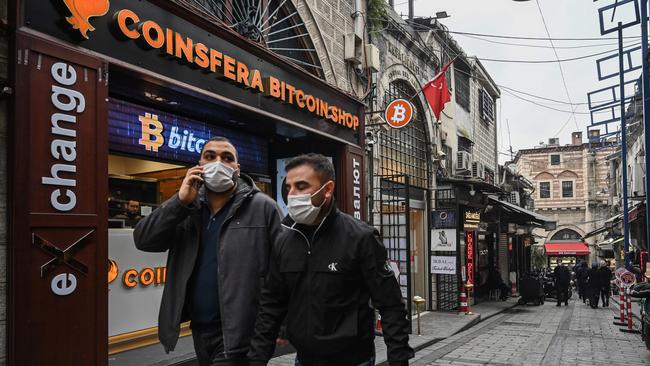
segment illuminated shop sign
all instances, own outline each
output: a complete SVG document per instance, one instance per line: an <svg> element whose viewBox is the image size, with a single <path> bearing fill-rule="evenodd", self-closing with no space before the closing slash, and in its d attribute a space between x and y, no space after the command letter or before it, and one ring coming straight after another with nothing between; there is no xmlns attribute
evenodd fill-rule
<svg viewBox="0 0 650 366"><path fill-rule="evenodd" d="M474 284L474 261L475 239L475 233L472 231L466 231L466 235L467 265L467 282Z"/></svg>
<svg viewBox="0 0 650 366"><path fill-rule="evenodd" d="M109 104L109 147L111 151L134 154L192 164L196 164L200 157L201 150L206 141L215 136L222 136L227 138L234 144L238 151L240 163L244 172L267 173L268 156L267 145L263 139L255 136L227 129L174 115L157 110L118 100L112 99Z"/></svg>
<svg viewBox="0 0 650 366"><path fill-rule="evenodd" d="M464 214L464 228L467 229L475 229L479 228L480 220L481 222L481 213L477 211L466 211Z"/></svg>
<svg viewBox="0 0 650 366"><path fill-rule="evenodd" d="M140 68L224 97L227 101L245 105L264 113L268 113L356 144L360 143L360 131L364 127L360 117L363 106L361 102L293 66L270 52L247 42L237 35L206 22L201 27L184 18L192 16L174 2L117 0L105 1L58 1L25 0L24 24L28 27L70 43Z"/></svg>

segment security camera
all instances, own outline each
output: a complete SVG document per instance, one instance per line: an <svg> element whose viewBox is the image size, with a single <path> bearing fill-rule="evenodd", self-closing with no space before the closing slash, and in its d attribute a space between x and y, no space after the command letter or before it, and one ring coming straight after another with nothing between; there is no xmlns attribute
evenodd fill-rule
<svg viewBox="0 0 650 366"><path fill-rule="evenodd" d="M357 63L359 64L354 65L354 68L357 74L362 74L363 72L363 65L361 63Z"/></svg>
<svg viewBox="0 0 650 366"><path fill-rule="evenodd" d="M374 145L376 142L374 135L372 132L373 131L366 131L365 137L366 135L366 141L365 141L367 146L370 147L374 146Z"/></svg>
<svg viewBox="0 0 650 366"><path fill-rule="evenodd" d="M446 157L446 153L444 151L440 151L440 149L437 153L437 154L440 158L444 158Z"/></svg>

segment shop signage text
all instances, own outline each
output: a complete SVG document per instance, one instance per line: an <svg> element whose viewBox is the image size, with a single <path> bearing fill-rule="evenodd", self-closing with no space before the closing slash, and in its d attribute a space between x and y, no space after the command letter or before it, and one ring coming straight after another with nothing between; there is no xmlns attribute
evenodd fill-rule
<svg viewBox="0 0 650 366"><path fill-rule="evenodd" d="M256 136L237 131L224 128L154 109L144 107L112 98L109 103L109 147L112 151L135 154L193 164L199 160L202 147L206 141L215 136L222 136L228 138L237 147L239 155L239 161L244 172L265 173L267 169L268 155L267 146L262 139Z"/></svg>
<svg viewBox="0 0 650 366"><path fill-rule="evenodd" d="M152 20L143 20L133 11L129 9L123 9L116 12L113 17L116 27L122 36L137 42L141 45L150 48L163 50L167 55L187 63L247 89L254 93L258 92L288 104L291 104L334 123L353 130L357 130L359 126L359 117L304 91L273 75L263 75L259 70L251 68L245 63L232 56L228 55L226 50L217 50L182 34L170 28L162 26Z"/></svg>
<svg viewBox="0 0 650 366"><path fill-rule="evenodd" d="M456 275L456 257L452 256L431 256L431 274L445 274Z"/></svg>
<svg viewBox="0 0 650 366"><path fill-rule="evenodd" d="M475 233L472 231L467 231L466 234L467 266L467 282L474 284L474 255L475 237Z"/></svg>
<svg viewBox="0 0 650 366"><path fill-rule="evenodd" d="M134 288L138 283L144 287L151 285L163 285L166 281L166 277L167 271L166 267L157 267L153 268L144 268L139 271L135 269L129 269L125 270L122 278L124 286L128 288Z"/></svg>
<svg viewBox="0 0 650 366"><path fill-rule="evenodd" d="M481 219L481 213L477 211L466 211L464 214L464 228L469 229L477 229L479 226Z"/></svg>
<svg viewBox="0 0 650 366"><path fill-rule="evenodd" d="M52 137L50 144L50 153L57 163L50 166L50 176L42 177L41 181L43 185L55 186L50 195L50 203L54 209L60 212L67 212L76 207L77 199L74 189L77 183L76 178L77 167L75 163L76 157L76 129L77 115L84 112L86 103L84 95L74 89L77 78L76 69L63 62L57 62L51 66L51 75L53 80L51 90L51 101L57 111L51 115L50 133Z"/></svg>
<svg viewBox="0 0 650 366"><path fill-rule="evenodd" d="M453 210L436 210L431 212L431 221L433 222L434 228L456 228L456 212Z"/></svg>
<svg viewBox="0 0 650 366"><path fill-rule="evenodd" d="M356 219L361 220L361 167L361 163L355 155L352 155L352 160L353 188L353 215Z"/></svg>

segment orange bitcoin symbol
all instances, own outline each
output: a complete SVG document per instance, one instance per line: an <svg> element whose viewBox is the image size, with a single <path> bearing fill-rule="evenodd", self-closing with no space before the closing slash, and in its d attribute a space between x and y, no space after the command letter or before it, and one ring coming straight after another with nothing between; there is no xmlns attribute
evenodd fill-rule
<svg viewBox="0 0 650 366"><path fill-rule="evenodd" d="M411 121L413 114L413 108L410 102L404 99L396 99L389 104L386 109L385 114L385 120L391 127L396 128L400 128L405 126Z"/></svg>
<svg viewBox="0 0 650 366"><path fill-rule="evenodd" d="M162 135L163 129L163 125L158 119L157 115L153 115L146 112L144 116L139 116L139 120L142 126L141 131L141 138L138 143L146 147L144 148L149 151L158 152L159 147L164 143L164 139Z"/></svg>

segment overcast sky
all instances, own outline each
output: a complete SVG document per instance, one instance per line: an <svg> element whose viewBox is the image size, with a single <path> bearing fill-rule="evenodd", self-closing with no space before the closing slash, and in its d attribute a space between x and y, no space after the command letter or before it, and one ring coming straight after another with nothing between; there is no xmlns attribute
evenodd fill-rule
<svg viewBox="0 0 650 366"><path fill-rule="evenodd" d="M440 21L452 31L532 37L548 37L536 1L520 2L509 0L415 0L415 16L431 17L438 11L447 11L451 17ZM587 106L583 104L575 106L575 122L571 113L556 111L535 105L512 96L502 88L500 101L499 138L500 162L510 159L507 153L511 140L513 150L533 147L551 137L559 137L561 144L571 143L570 133L576 131L583 131L584 141L590 120ZM616 37L616 32L602 37L599 30L598 8L614 3L614 0L538 0L552 38L579 38ZM482 61L497 84L544 97L569 102L557 63L535 64L507 63ZM556 60L553 49L514 46L492 43L462 35L452 35L468 55L483 58L517 60ZM598 82L595 60L609 55L609 53L575 61L563 62L562 65L570 98L573 103L586 103L588 91L618 84L617 78ZM574 41L553 41L560 59L572 58L617 49L616 39L595 41L582 40ZM488 38L493 41L550 47L549 40L515 40ZM521 95L520 96L556 109L571 111L572 105L551 102ZM409 10L404 0L395 0L397 12L406 15ZM625 21L633 13L619 8L615 21ZM641 30L636 26L625 31L625 36L638 36ZM561 47L600 45L597 47L575 48L561 48ZM640 72L633 72L628 79L637 78ZM636 43L638 39L628 39L625 43ZM508 135L508 123L510 128L510 139Z"/></svg>

